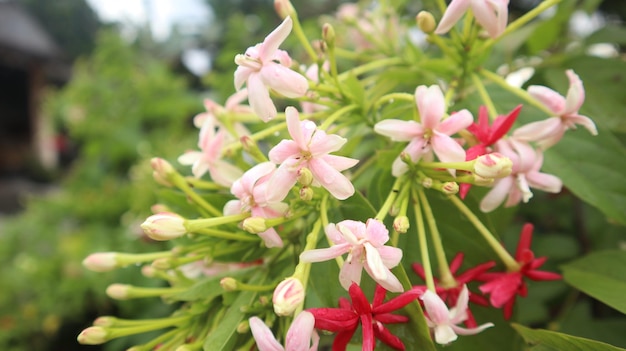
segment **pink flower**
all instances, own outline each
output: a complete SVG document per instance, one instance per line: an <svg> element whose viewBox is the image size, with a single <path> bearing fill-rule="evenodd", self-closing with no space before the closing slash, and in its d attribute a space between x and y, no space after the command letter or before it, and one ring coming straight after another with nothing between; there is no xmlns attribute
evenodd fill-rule
<svg viewBox="0 0 626 351"><path fill-rule="evenodd" d="M295 318L287 333L284 347L278 342L272 332L260 318L256 317L250 317L249 322L250 328L257 345L259 351L314 351L318 349L319 337L317 333L314 329L315 319L311 312L303 311Z"/></svg>
<svg viewBox="0 0 626 351"><path fill-rule="evenodd" d="M471 6L475 19L488 33L490 37L495 38L502 34L506 27L508 19L508 6L509 0L452 0L445 12L435 31L436 34L444 34L448 32Z"/></svg>
<svg viewBox="0 0 626 351"><path fill-rule="evenodd" d="M585 97L584 89L581 79L571 70L567 70L566 73L569 79L569 87L566 98L552 89L542 86L529 86L528 93L549 109L555 116L542 121L530 123L517 129L513 134L516 139L524 141L535 142L544 150L552 146L557 143L568 129L575 129L577 124L584 126L592 135L597 135L597 130L595 124L589 117L577 114L584 101Z"/></svg>
<svg viewBox="0 0 626 351"><path fill-rule="evenodd" d="M202 128L207 118L212 119L215 127L223 128L220 117L226 114L252 114L253 112L250 106L241 104L248 96L248 92L246 88L244 88L235 93L228 98L224 106L222 106L210 99L204 99L205 112L196 115L193 120L194 125L199 128ZM233 126L235 133L234 137L238 138L241 136L250 134L243 124L235 122Z"/></svg>
<svg viewBox="0 0 626 351"><path fill-rule="evenodd" d="M293 98L304 96L308 88L308 82L306 78L298 73L289 69L292 62L287 52L278 49L279 45L287 38L293 26L291 18L287 17L276 29L267 36L263 42L247 49L244 55L239 54L235 58L235 63L239 66L235 72L234 77L235 88L239 90L246 83L249 94L248 99L252 108L259 117L266 122L276 116L277 111L270 97L269 88L286 97Z"/></svg>
<svg viewBox="0 0 626 351"><path fill-rule="evenodd" d="M252 217L267 218L283 217L289 207L286 203L275 201L269 201L266 197L268 181L275 169L275 165L269 162L264 162L253 167L244 173L242 177L234 182L231 188L231 193L236 196L239 200L232 200L226 203L224 210L225 215L232 215L241 213L250 212ZM282 247L283 243L280 237L272 227L258 234L264 240L266 247Z"/></svg>
<svg viewBox="0 0 626 351"><path fill-rule="evenodd" d="M347 257L340 271L339 278L341 285L347 290L353 282L360 284L363 267L379 285L392 292L400 292L404 290L398 279L391 273L390 269L398 265L402 257L402 249L384 245L389 239L389 234L383 223L375 219L369 219L366 223L349 220L345 220L335 225L330 223L325 229L327 237L335 244L330 248L305 251L300 256L301 262L319 262L329 260L348 253Z"/></svg>
<svg viewBox="0 0 626 351"><path fill-rule="evenodd" d="M520 235L520 239L516 250L515 259L521 265L518 271L492 273L483 273L477 279L487 282L478 287L484 294L490 294L490 300L491 305L497 308L503 307L505 319L509 319L512 315L516 294L524 298L527 294L527 288L524 277L536 281L545 281L562 279L560 274L538 270L546 261L547 257L536 258L530 247L534 228L532 224L526 223L523 227Z"/></svg>
<svg viewBox="0 0 626 351"><path fill-rule="evenodd" d="M377 339L397 350L405 350L405 346L400 338L392 334L383 324L405 323L409 321L408 317L390 313L403 307L417 299L423 293L421 289L414 288L399 295L391 300L384 302L386 290L377 284L372 303L369 302L358 284L352 283L348 290L352 302L340 297L339 308L312 308L307 310L315 316L315 328L337 333L332 346L333 351L345 351L349 342L360 323L362 327L363 338L362 351L373 351Z"/></svg>
<svg viewBox="0 0 626 351"><path fill-rule="evenodd" d="M328 154L340 149L348 140L337 135L327 135L324 131L317 129L315 123L311 121L300 121L298 111L293 107L287 107L286 114L288 131L293 140L283 140L269 152L269 160L280 165L270 180L268 186L268 201L280 201L286 197L289 191L296 183L299 170L307 167L313 175L313 186L323 186L336 198L342 200L352 196L355 190L351 182L340 172L355 165L359 160Z"/></svg>
<svg viewBox="0 0 626 351"><path fill-rule="evenodd" d="M178 162L184 165L191 165L193 174L196 178L200 178L208 171L214 182L223 186L230 187L234 180L238 179L242 174L241 170L233 165L221 159L222 149L228 134L224 129L216 129L214 120L210 118L206 118L199 134L198 148L202 151L189 151L178 157Z"/></svg>
<svg viewBox="0 0 626 351"><path fill-rule="evenodd" d="M463 110L452 114L449 118L442 120L445 116L446 106L444 97L439 87L434 85L429 87L423 86L418 86L415 92L416 103L421 118L421 122L390 119L381 121L374 126L374 130L378 133L389 137L394 141L410 141L403 152L409 155L414 163L429 154L431 149L442 162L461 162L465 160L465 152L461 146L449 136L467 127L472 123L473 117L469 111ZM392 174L397 177L408 171L407 165L398 157L394 162L392 168Z"/></svg>
<svg viewBox="0 0 626 351"><path fill-rule="evenodd" d="M513 163L511 174L507 177L496 180L493 187L482 200L480 204L480 209L484 212L488 212L492 211L496 208L507 198L504 207L512 207L522 201L526 203L533 195L529 188L534 188L553 193L561 192L562 182L557 176L539 172L543 162L543 153L539 150L534 150L529 144L513 139L499 140L495 145L498 152L509 158Z"/></svg>
<svg viewBox="0 0 626 351"><path fill-rule="evenodd" d="M435 293L427 289L420 298L423 301L426 314L427 325L433 330L435 340L438 344L445 345L457 339L457 335L473 335L493 326L493 323L486 323L474 328L465 328L457 326L468 318L467 309L468 311L469 292L466 285L464 285L458 297L455 307L449 310L441 298Z"/></svg>

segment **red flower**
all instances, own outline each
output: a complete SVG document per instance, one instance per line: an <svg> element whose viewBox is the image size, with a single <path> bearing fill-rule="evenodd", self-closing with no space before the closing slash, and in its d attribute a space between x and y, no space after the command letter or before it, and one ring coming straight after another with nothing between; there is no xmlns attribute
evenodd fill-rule
<svg viewBox="0 0 626 351"><path fill-rule="evenodd" d="M515 301L515 294L524 297L527 295L527 286L523 277L536 281L545 281L562 279L560 274L538 270L546 261L548 257L535 258L534 254L530 249L532 239L533 225L528 223L523 226L515 256L516 261L521 265L518 271L491 273L484 273L479 276L478 279L486 282L478 288L485 294L490 294L490 300L491 305L497 308L504 307L504 315L506 319L510 318L512 314Z"/></svg>
<svg viewBox="0 0 626 351"><path fill-rule="evenodd" d="M474 280L496 265L495 261L491 261L483 263L475 267L469 269L464 272L457 275L457 272L461 266L465 255L460 251L450 263L450 270L455 280L456 284L453 286L444 285L439 279L434 278L436 292L447 305L452 306L456 304L458 297L462 290L463 286ZM469 301L480 305L487 306L489 305L488 301L482 296L471 292L469 296ZM414 263L412 267L416 274L425 280L425 273L422 265L418 263ZM470 310L468 308L468 318L465 322L466 326L473 329L477 324ZM425 288L425 286L416 286L419 288Z"/></svg>
<svg viewBox="0 0 626 351"><path fill-rule="evenodd" d="M522 105L517 105L509 114L498 116L490 127L487 108L484 106L480 106L479 110L478 123L474 123L466 129L475 136L479 143L466 150L466 161L473 160L480 156L487 154L489 152L488 147L494 144L504 136L511 128L520 112ZM460 184L460 190L459 194L461 198L465 197L472 185L467 183Z"/></svg>
<svg viewBox="0 0 626 351"><path fill-rule="evenodd" d="M352 302L340 297L339 308L312 308L307 310L315 316L315 328L337 333L332 346L333 351L345 350L360 322L362 326L363 336L362 351L373 351L377 339L397 350L405 350L405 346L399 338L391 333L383 324L394 323L406 323L409 319L405 316L392 314L391 312L400 309L418 298L425 290L414 288L384 303L385 296L387 291L377 284L374 296L371 306L358 284L352 283L348 291Z"/></svg>

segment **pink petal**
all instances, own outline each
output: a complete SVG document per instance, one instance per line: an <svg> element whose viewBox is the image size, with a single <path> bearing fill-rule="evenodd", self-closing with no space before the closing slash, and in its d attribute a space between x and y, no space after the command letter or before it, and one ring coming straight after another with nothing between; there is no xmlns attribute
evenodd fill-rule
<svg viewBox="0 0 626 351"><path fill-rule="evenodd" d="M313 157L324 155L332 152L337 151L347 142L347 139L334 134L330 135L326 135L323 131L318 130L313 134L313 138L308 148L311 153ZM317 136L322 136L321 138Z"/></svg>
<svg viewBox="0 0 626 351"><path fill-rule="evenodd" d="M223 212L225 216L233 215L242 213L242 204L240 200L229 200L224 206Z"/></svg>
<svg viewBox="0 0 626 351"><path fill-rule="evenodd" d="M287 16L280 25L269 34L264 40L260 47L259 52L259 58L263 61L271 61L272 58L275 52L282 43L287 38L291 31L293 26L293 22L291 18Z"/></svg>
<svg viewBox="0 0 626 351"><path fill-rule="evenodd" d="M277 111L271 99L269 92L258 73L254 73L249 76L247 83L249 94L249 99L250 105L253 110L263 121L267 122L277 115Z"/></svg>
<svg viewBox="0 0 626 351"><path fill-rule="evenodd" d="M445 345L457 340L458 337L454 331L453 326L446 324L444 325L438 325L434 327L434 334L435 340L438 344Z"/></svg>
<svg viewBox="0 0 626 351"><path fill-rule="evenodd" d="M533 188L552 193L559 193L562 188L562 181L557 177L553 175L544 173L536 172L531 172L526 174L526 178L528 181L529 185Z"/></svg>
<svg viewBox="0 0 626 351"><path fill-rule="evenodd" d="M581 115L575 114L577 115L567 115L566 118L566 123L569 125L570 124L577 125L575 124L581 125L587 129L592 135L596 135L598 134L597 129L594 122L588 117Z"/></svg>
<svg viewBox="0 0 626 351"><path fill-rule="evenodd" d="M288 160L283 162L274 173L268 182L266 197L267 202L281 202L287 195L291 189L296 184L297 178L297 173L291 170L293 161L298 161L296 160Z"/></svg>
<svg viewBox="0 0 626 351"><path fill-rule="evenodd" d="M542 86L529 86L527 90L530 95L544 105L556 115L559 116L565 111L566 99L561 95L557 92L549 88Z"/></svg>
<svg viewBox="0 0 626 351"><path fill-rule="evenodd" d="M434 85L427 87L423 85L417 87L415 93L415 98L421 121L422 126L426 129L435 129L444 115L446 108L445 100L442 92L438 85Z"/></svg>
<svg viewBox="0 0 626 351"><path fill-rule="evenodd" d="M233 165L221 160L217 160L212 163L208 165L208 170L214 182L223 186L227 187L231 187L234 181L240 178L243 173L240 169Z"/></svg>
<svg viewBox="0 0 626 351"><path fill-rule="evenodd" d="M264 83L279 94L289 98L295 98L304 96L308 89L308 80L300 74L286 67L276 63L271 62L265 64L259 73L261 76Z"/></svg>
<svg viewBox="0 0 626 351"><path fill-rule="evenodd" d="M325 228L325 233L328 239L335 245L345 243L347 242L343 234L338 230L336 225L332 223L329 223Z"/></svg>
<svg viewBox="0 0 626 351"><path fill-rule="evenodd" d="M327 163L331 167L341 172L342 171L352 167L357 164L359 160L341 156L331 155L325 155L320 157L320 159Z"/></svg>
<svg viewBox="0 0 626 351"><path fill-rule="evenodd" d="M463 284L463 287L457 299L453 315L451 319L451 324L459 324L467 319L467 313L469 298L469 292L467 286Z"/></svg>
<svg viewBox="0 0 626 351"><path fill-rule="evenodd" d="M257 345L259 351L285 351L282 345L280 345L274 336L272 332L262 320L257 317L250 317L249 322L250 328Z"/></svg>
<svg viewBox="0 0 626 351"><path fill-rule="evenodd" d="M365 269L368 273L377 283L390 292L399 293L404 291L402 284L398 279L389 269L385 268L385 277L380 279L375 277L368 264L366 264Z"/></svg>
<svg viewBox="0 0 626 351"><path fill-rule="evenodd" d="M452 328L456 334L461 335L473 335L477 334L490 327L492 327L495 325L492 323L486 323L474 328L465 328L454 325L453 324Z"/></svg>
<svg viewBox="0 0 626 351"><path fill-rule="evenodd" d="M436 294L430 290L426 290L420 298L424 302L424 307L427 313L429 318L434 324L439 325L444 325L449 324L449 311L447 307L440 297Z"/></svg>
<svg viewBox="0 0 626 351"><path fill-rule="evenodd" d="M363 265L359 259L355 259L351 260L346 260L340 270L339 277L340 283L347 291L352 283L360 284L363 267Z"/></svg>
<svg viewBox="0 0 626 351"><path fill-rule="evenodd" d="M470 5L471 0L453 0L449 5L446 10L435 31L436 34L445 34L454 26L467 10Z"/></svg>
<svg viewBox="0 0 626 351"><path fill-rule="evenodd" d="M455 140L448 136L435 131L433 136L431 137L431 141L432 147L434 152L437 156L442 162L463 162L466 157L465 151Z"/></svg>
<svg viewBox="0 0 626 351"><path fill-rule="evenodd" d="M471 125L473 121L473 115L467 110L465 109L452 114L449 118L442 121L435 129L441 133L449 136L458 132L461 130L465 129Z"/></svg>
<svg viewBox="0 0 626 351"><path fill-rule="evenodd" d="M418 136L423 136L424 132L424 128L420 124L415 121L408 121L389 119L377 123L374 127L374 131L379 134L390 137L392 141L408 141Z"/></svg>
<svg viewBox="0 0 626 351"><path fill-rule="evenodd" d="M285 345L285 350L294 351L308 351L311 347L311 340L315 333L314 329L315 319L312 313L302 310L294 320L287 333ZM317 350L317 342L314 341L314 349Z"/></svg>
<svg viewBox="0 0 626 351"><path fill-rule="evenodd" d="M564 114L572 114L576 113L580 108L584 102L585 98L585 91L581 80L578 75L575 74L573 70L567 70L566 73L569 79L569 88L567 93Z"/></svg>
<svg viewBox="0 0 626 351"><path fill-rule="evenodd" d="M290 106L285 109L286 120L288 131L293 140L296 144L300 151L307 149L308 140L303 132L303 127L308 126L308 124L303 124L300 120L298 110Z"/></svg>
<svg viewBox="0 0 626 351"><path fill-rule="evenodd" d="M251 74L255 72L254 70L248 67L242 66L238 66L235 72L234 73L234 82L235 88L236 90L240 90L243 85L248 79Z"/></svg>
<svg viewBox="0 0 626 351"><path fill-rule="evenodd" d="M365 234L365 238L374 246L378 248L382 247L389 239L389 232L383 223L375 219L368 219L366 223Z"/></svg>
<svg viewBox="0 0 626 351"><path fill-rule="evenodd" d="M479 0L477 1L472 1L471 5L473 13L477 21L488 33L490 37L495 38L501 34L499 31L500 25L498 18L494 10L489 2L485 0Z"/></svg>
<svg viewBox="0 0 626 351"><path fill-rule="evenodd" d="M509 177L503 178L496 181L494 186L486 195L481 201L480 206L481 211L486 213L495 210L505 199L510 190L514 184L514 177L510 176Z"/></svg>
<svg viewBox="0 0 626 351"><path fill-rule="evenodd" d="M345 176L322 160L313 158L309 162L309 166L314 178L336 198L340 200L343 200L353 195L355 191L354 187L350 181Z"/></svg>
<svg viewBox="0 0 626 351"><path fill-rule="evenodd" d="M369 272L374 280L385 280L387 277L387 270L383 263L381 258L377 250L369 242L365 242L363 245L365 249L366 257L366 265L369 269Z"/></svg>
<svg viewBox="0 0 626 351"><path fill-rule="evenodd" d="M299 257L301 262L321 262L336 258L346 253L350 250L351 245L347 244L343 244L335 245L331 247L323 249L319 249L309 250L302 252Z"/></svg>
<svg viewBox="0 0 626 351"><path fill-rule="evenodd" d="M299 156L302 151L295 141L291 140L287 140L283 139L274 147L269 151L268 156L271 162L277 164L281 164L290 158L294 158Z"/></svg>
<svg viewBox="0 0 626 351"><path fill-rule="evenodd" d="M201 158L202 158L203 154L202 152L198 151L187 151L182 155L177 158L177 160L180 164L185 165L192 165Z"/></svg>
<svg viewBox="0 0 626 351"><path fill-rule="evenodd" d="M532 122L521 127L516 129L513 133L513 137L519 140L528 141L538 141L551 137L549 136L557 135L563 128L561 120L559 117L551 117L541 121Z"/></svg>

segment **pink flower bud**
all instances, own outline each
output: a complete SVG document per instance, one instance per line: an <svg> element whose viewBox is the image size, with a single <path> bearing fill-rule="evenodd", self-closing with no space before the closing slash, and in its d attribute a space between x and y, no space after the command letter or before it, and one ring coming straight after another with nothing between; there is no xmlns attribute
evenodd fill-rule
<svg viewBox="0 0 626 351"><path fill-rule="evenodd" d="M107 296L108 296L113 299L118 300L125 300L129 298L129 292L130 286L125 284L119 284L115 283L117 284L112 284L107 287L106 292Z"/></svg>
<svg viewBox="0 0 626 351"><path fill-rule="evenodd" d="M185 227L185 219L177 214L168 212L164 212L148 217L146 220L141 226L145 233L152 239L160 241L170 240L184 235L187 231Z"/></svg>
<svg viewBox="0 0 626 351"><path fill-rule="evenodd" d="M117 252L98 252L90 255L83 260L82 264L88 269L95 272L105 272L110 271L117 268Z"/></svg>
<svg viewBox="0 0 626 351"><path fill-rule="evenodd" d="M446 182L442 184L442 192L448 195L453 195L458 193L459 191L459 187L458 183L454 182Z"/></svg>
<svg viewBox="0 0 626 351"><path fill-rule="evenodd" d="M301 188L299 193L300 197L301 200L305 201L309 201L313 198L314 194L314 190L311 188L306 186Z"/></svg>
<svg viewBox="0 0 626 351"><path fill-rule="evenodd" d="M105 328L98 326L94 326L87 328L82 331L77 338L77 340L80 344L87 345L97 345L102 344L108 341L108 334L109 334Z"/></svg>
<svg viewBox="0 0 626 351"><path fill-rule="evenodd" d="M279 283L274 292L272 300L275 313L280 316L288 316L292 315L297 307L303 302L305 295L304 288L300 280L291 276Z"/></svg>
<svg viewBox="0 0 626 351"><path fill-rule="evenodd" d="M511 174L512 168L512 161L507 157L499 153L492 153L484 155L478 157L474 165L474 173L484 178L502 178L507 176Z"/></svg>
<svg viewBox="0 0 626 351"><path fill-rule="evenodd" d="M398 216L394 219L393 226L395 231L399 233L406 233L410 226L410 224L409 220L407 216Z"/></svg>
<svg viewBox="0 0 626 351"><path fill-rule="evenodd" d="M274 3L275 10L281 19L283 19L289 16L297 16L297 14L293 6L289 0L275 0Z"/></svg>
<svg viewBox="0 0 626 351"><path fill-rule="evenodd" d="M109 327L114 326L117 320L117 318L116 317L108 316L101 316L94 320L93 324L94 326L105 327Z"/></svg>
<svg viewBox="0 0 626 351"><path fill-rule="evenodd" d="M237 282L234 278L230 277L225 277L220 280L220 285L226 292L236 291L238 287L238 283Z"/></svg>
<svg viewBox="0 0 626 351"><path fill-rule="evenodd" d="M153 169L153 177L157 183L168 187L172 187L173 185L169 180L172 174L176 173L176 172L169 162L161 158L155 158L157 157L151 159L151 166Z"/></svg>

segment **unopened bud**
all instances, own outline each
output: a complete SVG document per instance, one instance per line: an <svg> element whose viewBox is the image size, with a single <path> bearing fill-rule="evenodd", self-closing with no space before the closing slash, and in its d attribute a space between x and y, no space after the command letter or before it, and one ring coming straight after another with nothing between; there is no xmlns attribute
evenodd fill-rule
<svg viewBox="0 0 626 351"><path fill-rule="evenodd" d="M226 292L236 291L238 287L238 283L237 282L234 278L230 277L225 277L220 280L220 285Z"/></svg>
<svg viewBox="0 0 626 351"><path fill-rule="evenodd" d="M168 187L172 187L174 185L170 181L170 177L176 172L169 162L161 158L155 158L157 157L151 159L151 166L153 170L153 177L157 183Z"/></svg>
<svg viewBox="0 0 626 351"><path fill-rule="evenodd" d="M267 306L269 303L270 302L268 297L264 295L261 295L258 300L260 305L263 306Z"/></svg>
<svg viewBox="0 0 626 351"><path fill-rule="evenodd" d="M394 219L393 226L395 231L399 233L406 233L410 226L410 224L409 220L407 216L398 216Z"/></svg>
<svg viewBox="0 0 626 351"><path fill-rule="evenodd" d="M261 217L249 217L244 220L242 224L243 229L248 232L254 234L262 233L268 229L265 219Z"/></svg>
<svg viewBox="0 0 626 351"><path fill-rule="evenodd" d="M117 252L98 252L90 255L83 260L82 264L88 269L95 272L105 272L110 271L118 267L117 264Z"/></svg>
<svg viewBox="0 0 626 351"><path fill-rule="evenodd" d="M160 259L156 259L151 263L151 267L156 270L168 270L173 268L172 262L170 258L158 258Z"/></svg>
<svg viewBox="0 0 626 351"><path fill-rule="evenodd" d="M119 284L115 283L117 284L112 284L107 287L106 292L107 296L108 296L113 299L120 300L125 300L129 298L129 292L130 286L125 284Z"/></svg>
<svg viewBox="0 0 626 351"><path fill-rule="evenodd" d="M156 214L164 212L170 212L170 210L166 205L160 204L155 204L151 206L150 209L153 214Z"/></svg>
<svg viewBox="0 0 626 351"><path fill-rule="evenodd" d="M507 157L501 154L497 153L492 153L480 156L475 160L474 167L474 173L484 178L502 178L507 176L511 174L512 170L512 161Z"/></svg>
<svg viewBox="0 0 626 351"><path fill-rule="evenodd" d="M454 195L458 193L459 191L459 187L458 183L454 182L446 182L442 184L442 186L441 191L446 194L449 195Z"/></svg>
<svg viewBox="0 0 626 351"><path fill-rule="evenodd" d="M425 177L427 178L422 179L421 185L425 188L431 188L433 184L433 179L431 178Z"/></svg>
<svg viewBox="0 0 626 351"><path fill-rule="evenodd" d="M274 3L275 10L281 19L283 19L289 16L295 17L298 15L297 14L294 8L289 0L275 0Z"/></svg>
<svg viewBox="0 0 626 351"><path fill-rule="evenodd" d="M435 29L436 27L436 23L434 17L430 12L426 11L420 11L416 17L416 21L418 26L423 32L428 34L432 33Z"/></svg>
<svg viewBox="0 0 626 351"><path fill-rule="evenodd" d="M245 334L249 332L250 329L249 322L246 320L239 323L236 329L237 333L241 334Z"/></svg>
<svg viewBox="0 0 626 351"><path fill-rule="evenodd" d="M117 320L117 318L112 316L101 316L94 320L93 325L96 326L105 327L109 327L114 326Z"/></svg>
<svg viewBox="0 0 626 351"><path fill-rule="evenodd" d="M312 172L307 168L303 167L304 168L300 168L297 172L297 179L299 183L300 184L304 186L310 186L314 180Z"/></svg>
<svg viewBox="0 0 626 351"><path fill-rule="evenodd" d="M305 186L300 189L300 199L304 201L309 201L313 198L314 192L315 191L311 188L307 186Z"/></svg>
<svg viewBox="0 0 626 351"><path fill-rule="evenodd" d="M489 186L493 184L494 182L494 178L485 178L473 173L473 184L480 186Z"/></svg>
<svg viewBox="0 0 626 351"><path fill-rule="evenodd" d="M177 214L169 212L164 212L148 217L146 220L141 226L145 233L152 239L160 241L170 240L181 236L188 232L185 227L185 219Z"/></svg>
<svg viewBox="0 0 626 351"><path fill-rule="evenodd" d="M85 329L81 332L77 338L77 340L80 344L87 345L97 345L102 344L108 341L108 332L105 328L98 326L93 326Z"/></svg>
<svg viewBox="0 0 626 351"><path fill-rule="evenodd" d="M299 305L304 301L305 294L303 285L299 279L291 277L280 282L274 291L272 300L275 313L280 316L291 316Z"/></svg>
<svg viewBox="0 0 626 351"><path fill-rule="evenodd" d="M152 278L156 276L156 272L155 268L150 265L144 265L141 269L141 274L146 277L151 278Z"/></svg>
<svg viewBox="0 0 626 351"><path fill-rule="evenodd" d="M336 34L332 25L328 23L323 24L322 33L322 37L327 45L331 50L334 46Z"/></svg>

